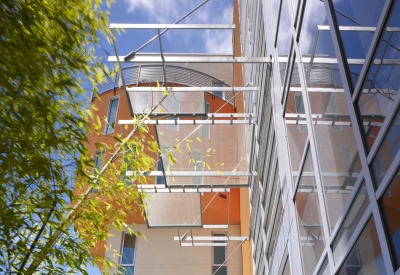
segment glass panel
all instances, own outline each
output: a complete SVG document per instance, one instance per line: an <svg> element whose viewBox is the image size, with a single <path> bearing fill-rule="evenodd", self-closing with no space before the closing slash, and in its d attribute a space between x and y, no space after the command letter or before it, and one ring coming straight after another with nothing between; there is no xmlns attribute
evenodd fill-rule
<svg viewBox="0 0 400 275"><path fill-rule="evenodd" d="M222 246L214 246L213 249L214 250L213 257L213 264L218 265L220 265L224 263L225 259L225 255L226 247ZM214 236L225 236L225 234L214 234ZM214 241L214 243L225 243L225 241Z"/></svg>
<svg viewBox="0 0 400 275"><path fill-rule="evenodd" d="M382 202L383 208L385 215L385 219L389 233L390 240L392 244L393 249L395 253L395 257L397 260L396 266L399 267L400 263L400 219L399 221L400 213L400 168L396 174L390 186L386 192L383 198Z"/></svg>
<svg viewBox="0 0 400 275"><path fill-rule="evenodd" d="M307 125L305 125L287 124L288 139L290 155L291 163L294 179L293 184L295 184L300 166L301 160L304 152L304 148L306 144L308 133L307 131L301 131L302 127Z"/></svg>
<svg viewBox="0 0 400 275"><path fill-rule="evenodd" d="M334 8L339 26L350 27L376 27L378 23L385 1L379 0L355 0L349 1L333 0ZM365 59L367 53L374 33L374 31L367 30L357 31L341 28L340 33L342 39L345 52L348 59L354 58ZM356 82L352 77L352 83L348 83L354 87L356 86ZM350 71L356 73L351 66L349 67Z"/></svg>
<svg viewBox="0 0 400 275"><path fill-rule="evenodd" d="M383 122L400 88L400 79L398 76L400 73L400 66L395 64L400 58L400 32L396 32L394 28L400 28L400 2L397 1L391 14L388 24L381 40L374 58L376 62L369 69L366 80L363 85L361 93L358 99L358 109L364 123L365 138L370 149L374 143Z"/></svg>
<svg viewBox="0 0 400 275"><path fill-rule="evenodd" d="M373 178L374 176L376 186L379 186L386 173L393 161L393 160L400 149L400 109L399 109L387 132L385 137L381 144L377 153L372 162Z"/></svg>
<svg viewBox="0 0 400 275"><path fill-rule="evenodd" d="M273 25L275 30L277 26L277 22L279 13L279 9L281 1L282 0L272 0L272 13L274 25ZM275 31L274 32L275 34Z"/></svg>
<svg viewBox="0 0 400 275"><path fill-rule="evenodd" d="M198 114L204 114L204 110L202 110L200 106L204 106L204 93L200 92L174 92L170 95L168 100L164 100L162 104L156 108L153 113L158 115L165 114L173 114L188 113L192 114L195 110L199 110ZM149 111L153 107L161 100L164 95L163 91L159 91L157 87L154 87L154 91L150 92L129 92L129 99L131 103L134 114L141 114ZM213 83L209 83L210 86Z"/></svg>
<svg viewBox="0 0 400 275"><path fill-rule="evenodd" d="M301 252L304 274L312 274L325 247L325 240L323 228L321 220L321 216L316 185L314 183L314 176L310 177L306 177L302 176L300 180L295 202L297 211Z"/></svg>
<svg viewBox="0 0 400 275"><path fill-rule="evenodd" d="M161 159L160 153L158 156L157 167L157 171L163 171L163 164L164 166L166 165L168 161L167 159L167 155L165 151L165 149L162 149L161 148L163 157ZM156 183L159 184L165 184L164 176L158 176L156 179Z"/></svg>
<svg viewBox="0 0 400 275"><path fill-rule="evenodd" d="M313 117L313 124L317 146L318 157L324 191L324 195L330 228L333 229L359 174L361 170L361 164L359 159L358 150L350 120L345 95L343 90L334 90L336 92L309 92L310 104Z"/></svg>
<svg viewBox="0 0 400 275"><path fill-rule="evenodd" d="M173 227L174 226L186 226L188 227L192 226L197 227L201 226L201 208L200 193L153 193L144 199L144 203L148 205L146 212L147 221L150 227L155 226Z"/></svg>
<svg viewBox="0 0 400 275"><path fill-rule="evenodd" d="M365 183L363 183L360 188L347 214L345 219L338 232L332 245L334 258L337 260L341 254L343 250L347 244L350 238L369 204L369 200L366 188Z"/></svg>
<svg viewBox="0 0 400 275"><path fill-rule="evenodd" d="M291 31L292 27L290 23L290 18L289 14L288 1L283 0L285 1L282 1L282 8L280 16L279 27L276 48L278 52L278 55L282 56L288 56L290 47L290 43L292 39L292 35L290 29Z"/></svg>
<svg viewBox="0 0 400 275"><path fill-rule="evenodd" d="M92 174L95 175L102 169L104 161L105 151L106 150L96 150L94 160L94 169L92 170Z"/></svg>
<svg viewBox="0 0 400 275"><path fill-rule="evenodd" d="M109 134L114 132L116 117L117 117L117 113L119 98L114 98L110 100L109 108L107 118L107 123L105 129L104 134Z"/></svg>
<svg viewBox="0 0 400 275"><path fill-rule="evenodd" d="M212 269L213 275L227 275L227 266L221 266L221 267L218 271L216 270L220 267L218 266L213 266ZM214 272L217 271L217 273Z"/></svg>
<svg viewBox="0 0 400 275"><path fill-rule="evenodd" d="M363 230L355 245L339 270L338 275L348 275L365 274L372 275L376 274L383 275L387 274L384 265L383 258L379 242L375 225L373 217L371 219Z"/></svg>
<svg viewBox="0 0 400 275"><path fill-rule="evenodd" d="M290 84L290 88L286 105L285 115L287 131L292 170L294 174L298 173L300 164L306 143L308 135L307 127L306 123L305 110L303 99L301 91L298 91L300 87L299 73L298 71L297 64L295 64L292 74ZM296 182L294 180L293 184Z"/></svg>
<svg viewBox="0 0 400 275"><path fill-rule="evenodd" d="M122 258L121 263L122 265L127 264L134 264L135 254L135 248L136 240L136 236L127 234L125 234L124 243L122 254Z"/></svg>
<svg viewBox="0 0 400 275"><path fill-rule="evenodd" d="M222 99L223 99L223 92L221 91L212 91L212 94ZM214 81L212 84L213 87L223 87L226 85L222 82L218 82Z"/></svg>
<svg viewBox="0 0 400 275"><path fill-rule="evenodd" d="M317 274L318 275L330 275L329 262L327 257L325 257L324 262L323 262L319 271Z"/></svg>
<svg viewBox="0 0 400 275"><path fill-rule="evenodd" d="M332 38L329 30L324 30L322 31L318 29L318 26L328 26L328 24L325 9L324 2L319 0L307 0L306 4L300 38L299 40L301 52L303 56L307 55L315 57L335 58L335 52L333 47Z"/></svg>
<svg viewBox="0 0 400 275"><path fill-rule="evenodd" d="M171 172L178 171L211 171L215 172L220 171L225 171L230 172L235 171L236 175L229 177L225 175L204 177L202 183L207 184L243 184L247 184L247 177L240 174L243 171L249 171L247 160L247 153L244 136L251 138L253 127L247 129L245 124L228 124L224 125L218 124L212 125L208 125L210 130L209 135L210 138L204 138L199 135L200 125L179 125L179 131L166 133L167 125L156 125L159 136L159 144L162 149L169 149L176 159L176 163L172 165L168 163L164 165L164 169L168 170L168 165ZM167 177L167 185L190 184L193 182L192 177ZM179 145L179 152L171 146L175 144ZM197 165L192 164L194 159ZM229 154L229 158L225 157Z"/></svg>

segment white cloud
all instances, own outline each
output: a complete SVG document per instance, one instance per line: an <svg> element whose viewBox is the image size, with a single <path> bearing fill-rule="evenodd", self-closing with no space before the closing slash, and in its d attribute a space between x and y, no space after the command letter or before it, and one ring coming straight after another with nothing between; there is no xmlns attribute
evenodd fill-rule
<svg viewBox="0 0 400 275"><path fill-rule="evenodd" d="M206 52L215 53L232 53L232 32L227 30L221 31L213 31L207 30L204 34L204 39L206 42L205 46ZM223 11L222 16L219 16L221 22L217 22L223 24L231 23L233 19L232 11L232 7L226 7ZM236 39L240 39L238 36Z"/></svg>
<svg viewBox="0 0 400 275"><path fill-rule="evenodd" d="M190 1L182 0L124 0L128 6L128 13L139 13L144 14L148 22L155 23L174 23L178 19L183 16L187 9L189 12L189 7L192 5ZM139 23L145 23L144 21Z"/></svg>
<svg viewBox="0 0 400 275"><path fill-rule="evenodd" d="M163 23L170 24L175 22L205 1L203 0L190 1L184 0L124 0L128 6L128 13L134 14L140 14L140 18L144 18L145 22L134 22L137 23ZM163 37L168 43L177 43L178 40L181 47L192 50L197 51L202 48L201 52L218 53L232 53L232 42L231 31L198 30L186 31L174 30L166 33ZM201 24L232 24L232 1L228 0L211 0L186 18L182 23Z"/></svg>

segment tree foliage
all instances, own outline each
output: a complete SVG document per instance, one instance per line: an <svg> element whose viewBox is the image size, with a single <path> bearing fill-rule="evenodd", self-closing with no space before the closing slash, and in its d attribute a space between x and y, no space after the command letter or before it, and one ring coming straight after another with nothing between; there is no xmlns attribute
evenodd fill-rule
<svg viewBox="0 0 400 275"><path fill-rule="evenodd" d="M89 101L86 97L88 82L95 89L109 71L94 56L94 45L98 43L100 32L107 38L111 35L107 27L107 12L101 9L101 1L79 0L1 0L0 5L0 154L0 273L13 274L73 274L78 270L86 275L86 265L99 261L106 267L113 264L100 257L92 258L88 250L96 243L107 238L107 224L114 224L117 228L122 229L127 211L133 213L138 210L129 208L132 202L140 204L141 194L133 188L125 185L120 175L128 168L128 164L118 165L114 162L109 163L107 173L93 173L93 158L89 155L85 145L91 113L87 111ZM121 137L116 136L116 150L115 159L121 157L130 161L129 168L144 170L152 164L151 159L144 152L144 145L158 150L153 144L145 145L139 142L139 137L125 142ZM142 134L147 130L137 119L136 128ZM118 197L117 208L107 205ZM73 185L74 181L82 192L74 192ZM81 229L79 234L72 229L74 224ZM105 148L106 144L98 144L98 148ZM108 202L99 198L108 197Z"/></svg>

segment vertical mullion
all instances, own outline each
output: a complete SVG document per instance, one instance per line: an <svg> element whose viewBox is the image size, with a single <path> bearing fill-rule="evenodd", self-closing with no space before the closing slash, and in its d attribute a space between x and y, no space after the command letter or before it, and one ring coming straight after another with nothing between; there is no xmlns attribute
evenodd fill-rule
<svg viewBox="0 0 400 275"><path fill-rule="evenodd" d="M332 0L324 1L327 17L331 32L334 47L337 58L340 74L345 92L346 101L348 106L349 113L359 153L360 160L364 171L364 177L370 201L370 204L375 222L381 249L387 274L394 274L392 262L387 240L382 219L382 215L376 200L372 176L368 164L366 156L366 147L364 139L362 138L363 132L362 126L359 121L357 116L352 98L350 83L351 83L350 74L340 35L339 27L335 15ZM334 269L330 271L333 273Z"/></svg>

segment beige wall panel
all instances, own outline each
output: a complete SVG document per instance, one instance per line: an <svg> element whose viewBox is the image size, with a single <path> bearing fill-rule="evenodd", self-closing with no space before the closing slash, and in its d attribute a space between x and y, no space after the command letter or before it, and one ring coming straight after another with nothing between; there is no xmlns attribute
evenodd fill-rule
<svg viewBox="0 0 400 275"><path fill-rule="evenodd" d="M177 229L148 229L146 225L135 225L133 229L142 233L146 236L147 241L139 237L137 245L135 268L135 275L160 274L167 275L171 274L178 275L203 275L212 274L212 247L180 247L179 242L173 240L174 236L177 236ZM112 249L106 252L106 256L113 259L118 262L119 256L111 250L115 249L119 254L121 250L121 241L122 235L114 227L109 232L115 236L109 237L107 244L108 248L112 244ZM228 260L228 275L242 275L242 258L240 247ZM214 233L223 232L227 230L197 229L193 229L193 236L210 236ZM227 258L239 245L240 241L228 242L227 253ZM240 236L240 225L231 225L229 229L229 235L234 236ZM184 229L180 229L181 236L185 232ZM116 274L116 269L114 269L111 274Z"/></svg>

